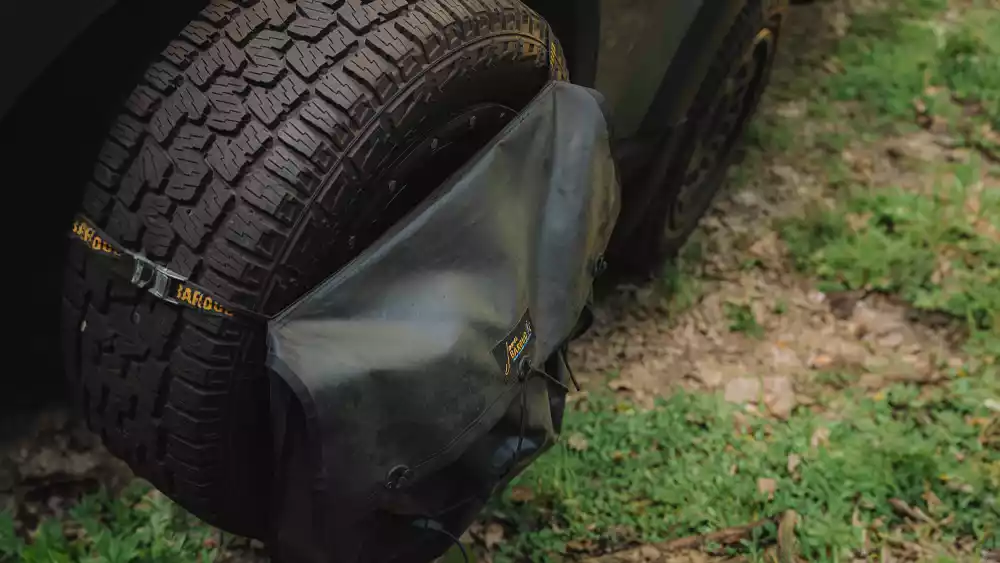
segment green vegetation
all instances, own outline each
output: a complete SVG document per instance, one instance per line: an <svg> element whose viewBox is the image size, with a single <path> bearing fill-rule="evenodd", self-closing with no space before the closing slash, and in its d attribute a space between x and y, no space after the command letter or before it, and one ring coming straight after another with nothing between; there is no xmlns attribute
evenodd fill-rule
<svg viewBox="0 0 1000 563"><path fill-rule="evenodd" d="M724 306L725 313L730 322L729 330L733 332L740 332L752 337L761 338L764 333L763 329L758 322L750 305L742 303L738 303L726 302Z"/></svg>
<svg viewBox="0 0 1000 563"><path fill-rule="evenodd" d="M864 289L898 294L919 309L944 312L967 322L976 342L995 345L995 334L1000 328L1000 212L1000 191L985 189L979 178L980 163L955 167L953 176L947 177L929 193L914 193L901 188L890 188L856 193L846 200L842 209L789 223L784 230L786 240L800 265L816 272L826 290Z"/></svg>
<svg viewBox="0 0 1000 563"><path fill-rule="evenodd" d="M702 287L697 275L697 271L703 260L703 250L696 234L683 249L676 259L665 264L663 269L657 281L658 290L667 300L667 305L670 315L677 315L696 304L702 293Z"/></svg>
<svg viewBox="0 0 1000 563"><path fill-rule="evenodd" d="M14 523L9 513L0 513L0 561L32 563L66 563L78 561L88 563L126 563L130 562L181 563L216 560L219 533L176 506L164 496L140 481L136 481L114 498L103 491L83 497L62 519L48 518L42 520L27 542L15 534Z"/></svg>
<svg viewBox="0 0 1000 563"><path fill-rule="evenodd" d="M984 386L1000 394L1000 381L994 371L976 383L957 376L944 387L924 394L916 386L894 386L873 398L848 394L833 418L801 408L785 423L737 415L737 408L707 395L674 395L648 411L630 410L604 397L587 402L587 410L567 418L566 435L585 438L564 442L535 465L517 484L534 490L532 503L505 502L492 513L512 528L497 560L559 561L558 553L624 546L637 540L656 541L743 524L793 508L803 518L799 533L800 555L807 561L850 560L852 551L864 547L857 520L877 531L870 541L876 546L891 537L902 520L889 503L891 497L925 509L932 517L946 521L935 533L942 544L969 537L981 542L997 531L1000 515L995 496L1000 483L1000 454L995 443L983 442L979 422L991 414L983 402ZM769 524L737 550L752 555L774 539L775 527Z"/></svg>

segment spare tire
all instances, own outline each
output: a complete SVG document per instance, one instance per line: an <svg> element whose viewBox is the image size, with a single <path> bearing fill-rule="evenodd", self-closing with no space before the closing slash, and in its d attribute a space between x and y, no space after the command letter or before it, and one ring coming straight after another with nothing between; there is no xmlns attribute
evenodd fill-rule
<svg viewBox="0 0 1000 563"><path fill-rule="evenodd" d="M80 211L119 243L184 276L234 304L264 314L276 313L358 254L426 196L501 129L564 65L547 23L517 0L214 0L153 60L112 125L85 190ZM110 273L82 247L73 245L65 272L63 327L66 367L90 426L134 471L206 521L238 533L260 537L265 533L271 456L263 326L167 304Z"/></svg>

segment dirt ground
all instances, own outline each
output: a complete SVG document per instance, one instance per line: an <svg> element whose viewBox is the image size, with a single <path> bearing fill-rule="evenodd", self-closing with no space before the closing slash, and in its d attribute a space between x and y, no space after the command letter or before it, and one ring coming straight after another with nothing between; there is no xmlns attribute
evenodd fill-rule
<svg viewBox="0 0 1000 563"><path fill-rule="evenodd" d="M672 314L671 297L656 283L622 286L599 304L594 328L572 348L572 363L585 387L600 385L610 372L618 374L606 384L645 403L680 387L690 390L723 390L727 399L742 403L764 392L766 408L781 418L810 397L802 393L815 370L863 368L866 372L879 372L878 379L859 382L874 388L888 381L930 380L937 376L931 368L940 358L952 358L958 337L946 318L916 317L908 308L885 297L850 291L827 295L815 290L816 281L796 272L775 226L783 219L799 216L810 209L832 205L827 179L814 162L777 152L767 155L744 187L722 192L692 240L702 257L693 276L699 280L692 303L678 315ZM910 171L912 163L969 158L963 149L951 149L931 132L925 131L870 147L844 150L841 156L856 172L884 184L919 185L928 179ZM844 14L841 3L827 2L794 6L789 24L795 35L785 40L773 80L777 89L783 80L802 80L823 67L823 54L838 33ZM779 100L772 97L765 99L759 114L788 120L806 115L808 99ZM749 330L733 330L733 307L748 307L757 325Z"/></svg>

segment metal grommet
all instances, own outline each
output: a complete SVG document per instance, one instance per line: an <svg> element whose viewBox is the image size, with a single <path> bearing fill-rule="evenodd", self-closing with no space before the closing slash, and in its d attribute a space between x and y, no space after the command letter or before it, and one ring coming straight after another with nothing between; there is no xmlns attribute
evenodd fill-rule
<svg viewBox="0 0 1000 563"><path fill-rule="evenodd" d="M596 278L602 274L607 268L607 261L603 255L598 255L594 260L592 268L592 276Z"/></svg>
<svg viewBox="0 0 1000 563"><path fill-rule="evenodd" d="M412 476L412 471L406 465L398 465L389 470L386 477L385 484L385 488L389 490L395 490L403 486Z"/></svg>

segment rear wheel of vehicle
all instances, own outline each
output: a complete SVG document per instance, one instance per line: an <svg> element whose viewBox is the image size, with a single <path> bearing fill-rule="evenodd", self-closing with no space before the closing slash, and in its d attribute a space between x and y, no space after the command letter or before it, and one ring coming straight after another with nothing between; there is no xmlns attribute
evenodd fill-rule
<svg viewBox="0 0 1000 563"><path fill-rule="evenodd" d="M695 228L723 183L737 146L768 82L770 71L775 55L784 1L750 0L734 22L699 89L698 94L685 119L686 126L681 129L677 153L666 172L665 181L626 244L619 258L629 270L655 274L664 260L676 254Z"/></svg>
<svg viewBox="0 0 1000 563"><path fill-rule="evenodd" d="M235 305L266 314L277 312L354 257L417 204L507 124L563 64L548 25L518 0L213 0L150 65L113 124L84 193L80 211L119 243L186 277ZM209 522L240 534L262 537L267 531L270 448L263 326L170 305L108 273L82 246L73 245L65 272L63 330L66 366L91 429L99 433L110 450L182 505Z"/></svg>

